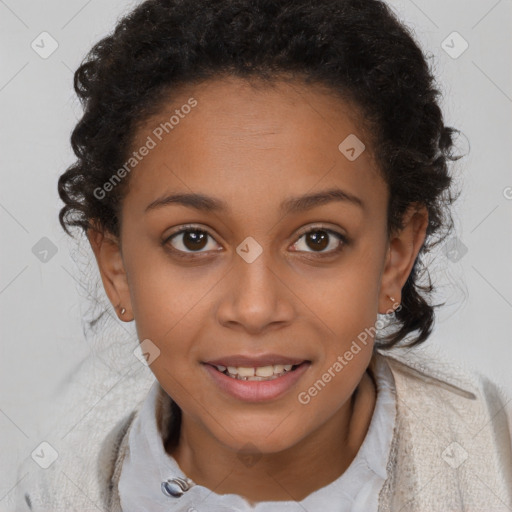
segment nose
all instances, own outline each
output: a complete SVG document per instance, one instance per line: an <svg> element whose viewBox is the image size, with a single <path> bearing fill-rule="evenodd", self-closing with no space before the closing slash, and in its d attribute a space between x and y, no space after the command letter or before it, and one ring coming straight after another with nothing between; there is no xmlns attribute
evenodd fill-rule
<svg viewBox="0 0 512 512"><path fill-rule="evenodd" d="M249 262L236 255L233 267L228 275L217 310L218 321L224 326L232 328L237 328L251 334L257 334L269 328L281 327L290 323L294 316L293 294L290 290L290 283L286 283L287 277L277 263L271 260L269 252L263 251L254 261Z"/></svg>

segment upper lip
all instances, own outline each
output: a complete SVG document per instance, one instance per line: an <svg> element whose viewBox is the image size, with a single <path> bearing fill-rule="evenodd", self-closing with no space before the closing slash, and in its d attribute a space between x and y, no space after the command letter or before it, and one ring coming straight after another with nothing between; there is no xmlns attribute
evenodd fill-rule
<svg viewBox="0 0 512 512"><path fill-rule="evenodd" d="M214 360L205 361L205 364L209 364L215 366L238 367L255 367L275 365L297 365L307 360L305 359L273 354L263 354L258 356L234 355L221 357Z"/></svg>

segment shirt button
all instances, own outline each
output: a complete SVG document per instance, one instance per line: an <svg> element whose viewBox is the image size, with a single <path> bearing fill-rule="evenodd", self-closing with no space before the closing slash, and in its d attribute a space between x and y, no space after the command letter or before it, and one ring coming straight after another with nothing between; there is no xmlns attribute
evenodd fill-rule
<svg viewBox="0 0 512 512"><path fill-rule="evenodd" d="M169 497L178 497L182 496L184 492L190 489L194 484L189 478L184 479L179 477L173 479L169 479L161 483L161 489L164 494Z"/></svg>

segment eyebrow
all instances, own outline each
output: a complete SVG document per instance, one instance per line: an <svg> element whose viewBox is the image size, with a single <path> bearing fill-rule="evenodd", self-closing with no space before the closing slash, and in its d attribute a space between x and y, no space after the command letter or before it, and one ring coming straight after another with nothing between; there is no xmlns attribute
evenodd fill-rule
<svg viewBox="0 0 512 512"><path fill-rule="evenodd" d="M336 201L350 203L364 210L365 206L360 198L348 192L338 188L335 188L315 193L285 199L280 206L281 213L299 213L321 205ZM228 204L222 200L202 194L196 193L177 193L179 194L168 195L158 198L150 203L145 209L146 213L152 210L174 204L178 204L193 208L205 212L221 212L229 210Z"/></svg>

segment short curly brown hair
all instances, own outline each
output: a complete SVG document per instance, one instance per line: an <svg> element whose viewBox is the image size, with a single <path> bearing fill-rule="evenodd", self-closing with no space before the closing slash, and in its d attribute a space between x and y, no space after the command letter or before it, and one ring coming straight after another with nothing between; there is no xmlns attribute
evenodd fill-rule
<svg viewBox="0 0 512 512"><path fill-rule="evenodd" d="M179 88L223 75L272 79L284 73L326 86L356 106L371 134L372 148L390 192L388 208L388 232L399 229L403 213L413 202L426 206L429 217L426 238L402 292L401 308L396 313L394 332L378 342L382 348L390 348L414 333L407 346L423 342L433 329L435 306L426 301L434 288L421 256L443 240L453 227L451 205L458 195L453 192L447 161L461 158L452 154L454 128L445 126L438 100L440 94L422 51L411 33L382 0L147 0L121 19L112 34L99 41L90 51L74 75L74 87L85 112L72 133L71 143L78 160L59 177L58 192L65 205L60 211L59 221L68 235L68 227L75 226L87 231L94 223L118 237L121 206L128 180L101 199L94 194L126 160L137 127L160 108L167 97ZM419 284L425 274L429 284Z"/></svg>

